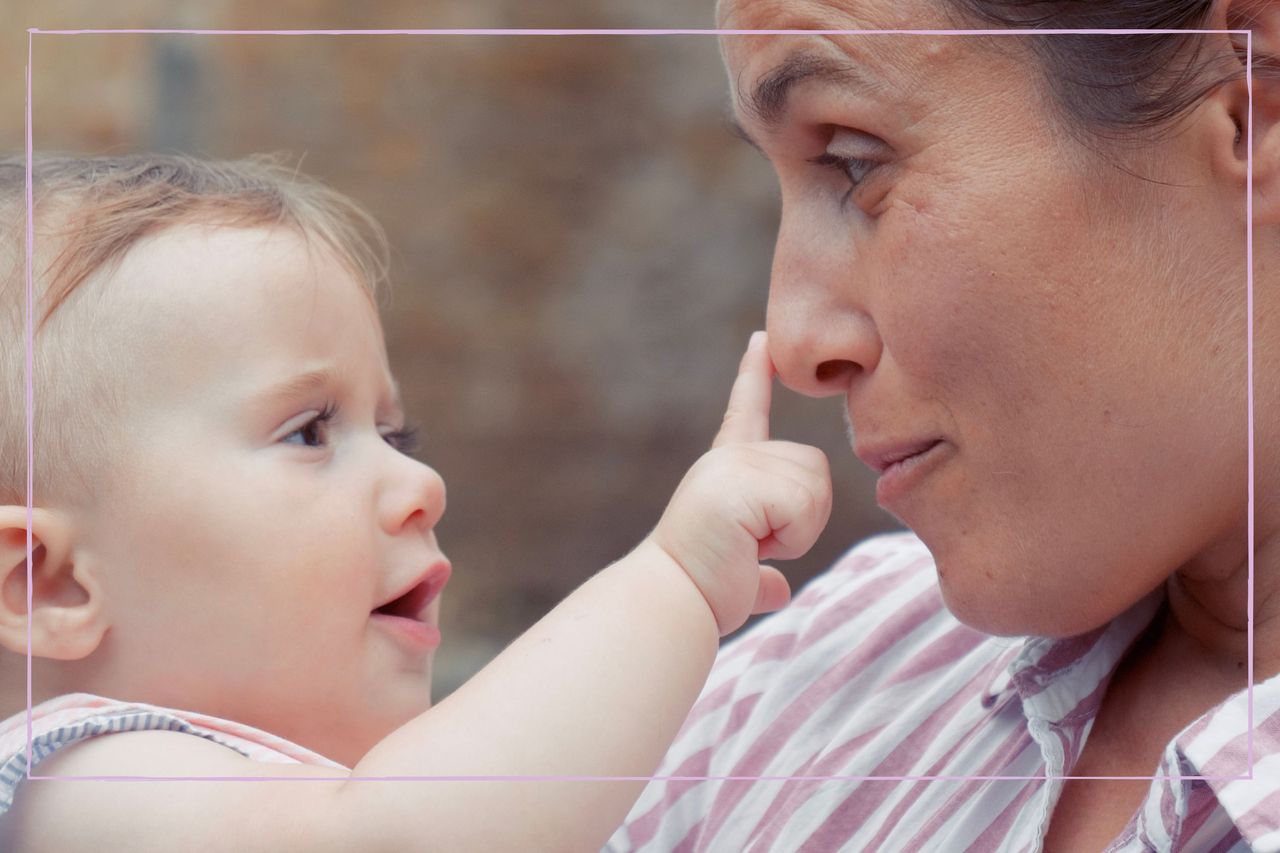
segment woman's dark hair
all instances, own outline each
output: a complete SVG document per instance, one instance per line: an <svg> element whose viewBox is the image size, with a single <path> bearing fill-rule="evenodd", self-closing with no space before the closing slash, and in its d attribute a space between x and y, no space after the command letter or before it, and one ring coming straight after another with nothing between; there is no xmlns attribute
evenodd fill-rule
<svg viewBox="0 0 1280 853"><path fill-rule="evenodd" d="M1092 136L1115 140L1144 140L1158 136L1222 84L1243 75L1243 68L1224 66L1221 55L1205 51L1210 36L1197 34L1175 35L1059 35L1028 37L1029 47L1040 59L1055 99L1075 129L1088 131ZM1216 0L946 0L968 19L1000 27L1039 29L1206 29Z"/></svg>

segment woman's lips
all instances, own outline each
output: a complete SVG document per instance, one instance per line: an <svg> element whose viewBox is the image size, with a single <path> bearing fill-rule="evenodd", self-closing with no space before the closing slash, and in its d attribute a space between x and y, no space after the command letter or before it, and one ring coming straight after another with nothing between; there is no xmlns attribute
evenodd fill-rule
<svg viewBox="0 0 1280 853"><path fill-rule="evenodd" d="M864 448L857 451L859 458L880 475L876 487L877 504L888 509L935 469L944 459L946 454L946 444L943 440L934 438L925 440L880 447L869 450Z"/></svg>
<svg viewBox="0 0 1280 853"><path fill-rule="evenodd" d="M855 450L855 455L869 467L881 475L894 464L925 452L941 441L937 437L912 441L891 443L862 443Z"/></svg>

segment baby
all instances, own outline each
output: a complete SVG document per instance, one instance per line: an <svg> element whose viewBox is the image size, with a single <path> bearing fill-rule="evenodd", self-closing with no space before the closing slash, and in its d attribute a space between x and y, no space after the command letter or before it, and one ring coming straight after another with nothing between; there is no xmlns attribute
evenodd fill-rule
<svg viewBox="0 0 1280 853"><path fill-rule="evenodd" d="M689 470L654 530L632 552L594 576L447 699L431 708L430 681L441 595L451 571L433 532L445 508L444 483L413 458L372 292L385 269L377 226L349 200L269 159L214 163L180 157L42 158L34 162L35 238L33 511L26 509L24 160L0 161L0 306L0 719L0 849L8 851L217 851L596 850L624 817L697 697L722 635L788 600L786 580L759 560L800 556L829 518L830 484L824 456L816 449L767 439L772 371L763 334L752 336L714 447ZM360 777L631 776L628 781L373 782ZM29 769L36 776L188 777L182 782L22 781ZM27 649L31 652L33 765L27 761ZM234 777L255 782L200 781L199 777Z"/></svg>

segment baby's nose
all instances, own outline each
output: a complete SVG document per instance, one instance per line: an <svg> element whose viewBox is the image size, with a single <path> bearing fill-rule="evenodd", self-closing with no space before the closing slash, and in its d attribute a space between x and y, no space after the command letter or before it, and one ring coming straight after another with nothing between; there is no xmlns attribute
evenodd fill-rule
<svg viewBox="0 0 1280 853"><path fill-rule="evenodd" d="M417 525L424 532L432 530L442 518L446 505L446 489L443 479L434 469L422 463L406 458L407 470L402 469L395 485L389 488L384 497L384 527L391 533L397 533L409 524Z"/></svg>

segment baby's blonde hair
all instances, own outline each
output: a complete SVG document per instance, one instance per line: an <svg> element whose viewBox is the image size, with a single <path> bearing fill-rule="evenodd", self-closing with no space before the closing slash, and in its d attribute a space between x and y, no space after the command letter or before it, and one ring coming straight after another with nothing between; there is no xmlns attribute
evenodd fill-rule
<svg viewBox="0 0 1280 853"><path fill-rule="evenodd" d="M279 156L257 156L235 161L216 161L178 155L144 154L116 157L37 156L32 163L34 223L33 258L34 321L33 376L35 461L32 498L37 505L85 505L99 493L99 485L111 474L121 421L120 352L129 345L93 312L94 298L109 298L109 289L99 286L138 242L173 226L193 224L244 228L281 227L295 231L312 245L317 241L344 263L373 296L387 275L388 253L384 232L366 211L347 197L299 173ZM0 159L0 505L23 505L27 498L27 458L25 408L25 305L26 157Z"/></svg>

